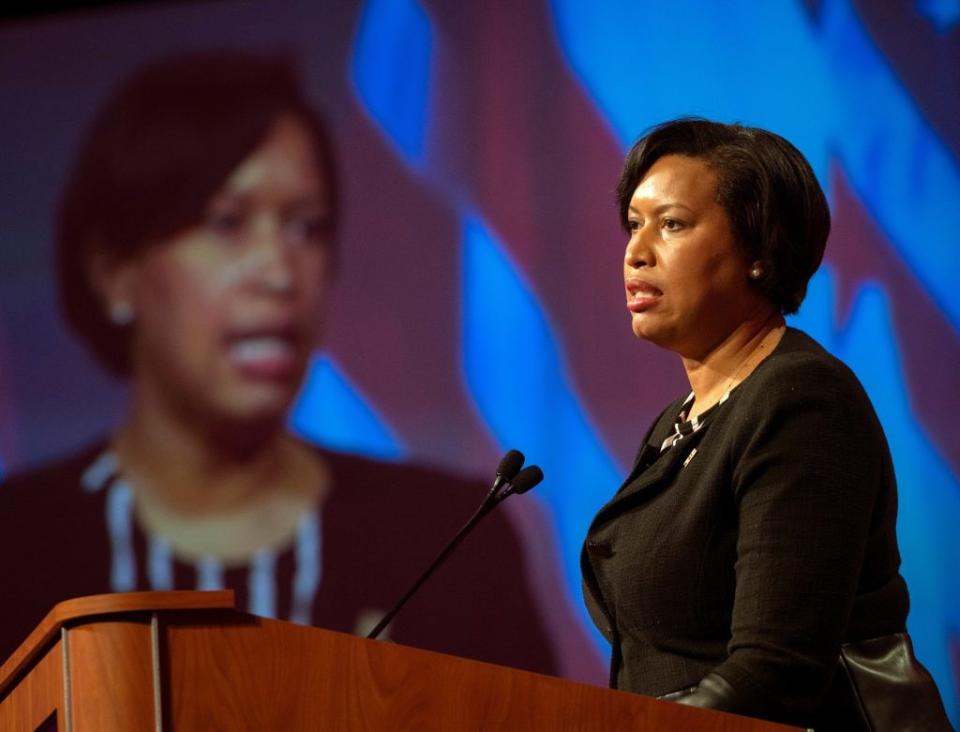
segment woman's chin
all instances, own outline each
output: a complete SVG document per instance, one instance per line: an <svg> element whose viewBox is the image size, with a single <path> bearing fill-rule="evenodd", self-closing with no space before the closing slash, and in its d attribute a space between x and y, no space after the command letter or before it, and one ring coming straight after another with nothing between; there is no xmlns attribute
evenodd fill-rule
<svg viewBox="0 0 960 732"><path fill-rule="evenodd" d="M665 336L663 327L647 314L643 313L636 313L632 315L631 324L632 331L637 338L651 343L660 346L663 341Z"/></svg>
<svg viewBox="0 0 960 732"><path fill-rule="evenodd" d="M237 429L249 428L256 431L267 425L274 424L282 426L296 395L296 388L290 384L279 382L263 382L252 384L246 384L224 391L217 395L216 403L211 405L211 409L217 416L214 421L221 424L230 423Z"/></svg>
<svg viewBox="0 0 960 732"><path fill-rule="evenodd" d="M269 364L263 365L258 369L231 369L221 381L217 401L226 413L233 414L242 419L282 419L292 404L303 381L306 367L305 359L268 368Z"/></svg>

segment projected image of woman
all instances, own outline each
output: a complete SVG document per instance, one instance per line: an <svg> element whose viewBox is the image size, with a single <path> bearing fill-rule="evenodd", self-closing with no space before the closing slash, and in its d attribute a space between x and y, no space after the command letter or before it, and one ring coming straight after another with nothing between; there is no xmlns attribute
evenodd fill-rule
<svg viewBox="0 0 960 732"><path fill-rule="evenodd" d="M241 610L353 632L373 624L470 513L486 488L448 475L320 450L289 435L285 420L319 336L338 257L363 254L337 251L338 175L324 123L306 100L288 62L241 53L195 54L158 62L131 76L99 111L64 191L57 235L58 276L64 316L105 367L129 382L129 409L121 425L108 439L77 456L11 479L0 493L0 553L10 616L5 618L0 657L5 657L54 603L72 597L109 591L233 588ZM389 632L396 641L546 672L555 670L550 648L522 575L522 552L507 520L493 515L478 546L466 547L397 619ZM496 602L475 602L478 587Z"/></svg>

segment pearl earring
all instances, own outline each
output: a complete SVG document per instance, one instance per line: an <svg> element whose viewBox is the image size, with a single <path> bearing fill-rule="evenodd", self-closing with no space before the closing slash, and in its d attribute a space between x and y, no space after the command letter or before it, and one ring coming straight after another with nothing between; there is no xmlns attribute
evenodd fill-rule
<svg viewBox="0 0 960 732"><path fill-rule="evenodd" d="M135 317L134 309L130 303L126 301L118 301L111 304L109 308L109 319L115 326L122 327L130 325L133 321Z"/></svg>
<svg viewBox="0 0 960 732"><path fill-rule="evenodd" d="M758 279L763 275L763 270L760 264L758 263L751 268L749 272L749 277L754 280Z"/></svg>

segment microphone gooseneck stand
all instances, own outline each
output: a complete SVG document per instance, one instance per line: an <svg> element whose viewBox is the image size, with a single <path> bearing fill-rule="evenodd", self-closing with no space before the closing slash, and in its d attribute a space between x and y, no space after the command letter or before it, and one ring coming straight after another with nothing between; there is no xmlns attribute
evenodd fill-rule
<svg viewBox="0 0 960 732"><path fill-rule="evenodd" d="M482 519L509 496L527 492L543 480L542 470L534 465L521 469L525 458L518 450L511 450L501 460L491 489L477 510L394 606L367 635L367 639L376 639L422 585L445 560Z"/></svg>

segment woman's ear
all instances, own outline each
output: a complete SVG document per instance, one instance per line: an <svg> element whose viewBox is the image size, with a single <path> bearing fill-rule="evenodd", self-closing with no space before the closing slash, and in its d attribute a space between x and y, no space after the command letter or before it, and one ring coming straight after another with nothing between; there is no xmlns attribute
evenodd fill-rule
<svg viewBox="0 0 960 732"><path fill-rule="evenodd" d="M135 260L120 260L114 255L107 252L103 246L91 246L91 255L88 261L88 275L90 283L97 294L102 309L108 320L118 327L129 327L136 319L135 294L138 267Z"/></svg>

